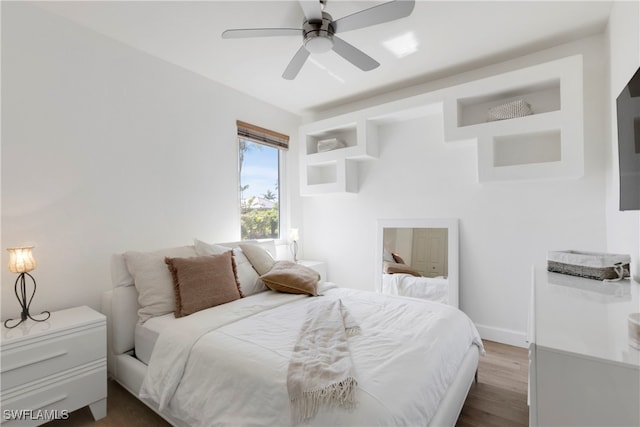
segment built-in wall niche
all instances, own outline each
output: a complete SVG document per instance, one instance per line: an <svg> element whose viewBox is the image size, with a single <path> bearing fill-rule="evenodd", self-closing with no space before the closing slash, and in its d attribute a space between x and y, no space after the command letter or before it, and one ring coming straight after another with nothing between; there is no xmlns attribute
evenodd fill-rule
<svg viewBox="0 0 640 427"><path fill-rule="evenodd" d="M305 142L300 153L301 181L301 195L334 194L357 193L359 185L358 180L358 163L376 158L378 154L377 145L377 123L366 118L348 119L339 117L312 123L302 127L300 132L301 140ZM344 147L318 152L318 141L343 141Z"/></svg>
<svg viewBox="0 0 640 427"><path fill-rule="evenodd" d="M319 141L335 139L341 141L345 144L344 148L349 147L353 147L357 145L357 136L356 123L349 123L343 127L321 132L316 134L306 136L307 151L307 155L318 154L318 143Z"/></svg>
<svg viewBox="0 0 640 427"><path fill-rule="evenodd" d="M310 164L306 165L303 176L306 177L302 183L306 195L331 194L353 194L358 192L358 175L357 162L349 159L336 159L328 162Z"/></svg>
<svg viewBox="0 0 640 427"><path fill-rule="evenodd" d="M583 97L582 56L576 55L471 82L450 88L444 101L445 140L450 143L462 141L473 141L477 144L478 182L578 178L584 173ZM532 114L487 122L489 109L520 99L531 105Z"/></svg>
<svg viewBox="0 0 640 427"><path fill-rule="evenodd" d="M317 165L307 165L307 185L311 186L325 184L335 183L337 180L337 165L335 162L325 164Z"/></svg>
<svg viewBox="0 0 640 427"><path fill-rule="evenodd" d="M560 79L552 79L552 80L500 90L479 96L460 98L457 101L458 112L457 119L457 125L460 127L471 126L479 124L499 122L503 120L492 121L488 121L488 111L492 108L514 101L522 99L531 106L532 114L539 114L561 110ZM529 116L515 118L518 119L525 118Z"/></svg>
<svg viewBox="0 0 640 427"><path fill-rule="evenodd" d="M561 134L559 130L552 130L550 131L529 133L525 134L498 136L494 138L493 147L493 166L498 167L555 162L561 161Z"/></svg>
<svg viewBox="0 0 640 427"><path fill-rule="evenodd" d="M582 55L574 55L430 92L307 124L300 128L300 141L304 141L300 155L300 179L302 196L329 193L355 193L359 190L357 163L378 157L377 141L378 126L391 121L405 120L442 112L445 143L470 143L477 144L478 182L580 178L584 172L583 99L583 84ZM533 114L487 122L489 109L521 99L530 105ZM330 138L343 139L347 147L324 152L317 152L318 141Z"/></svg>

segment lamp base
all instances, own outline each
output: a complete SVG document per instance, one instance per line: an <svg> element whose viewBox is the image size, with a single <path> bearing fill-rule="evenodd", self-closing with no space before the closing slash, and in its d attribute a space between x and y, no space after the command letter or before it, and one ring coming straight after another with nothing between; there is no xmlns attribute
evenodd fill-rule
<svg viewBox="0 0 640 427"><path fill-rule="evenodd" d="M293 257L293 261L297 263L298 261L297 256L298 248L298 244L296 240L293 240L290 247Z"/></svg>
<svg viewBox="0 0 640 427"><path fill-rule="evenodd" d="M35 319L29 312L29 308L36 291L36 283L34 278L29 273L23 272L17 278L14 286L15 294L21 306L22 310L20 319L8 319L4 322L4 326L9 329L15 328L23 322L30 319L36 322L43 322L50 318L50 311L44 311L39 314L47 316L42 319ZM27 299L27 295L25 275L29 276L33 283L33 290L28 300ZM8 322L17 322L10 326ZM18 288L20 288L20 293L18 292Z"/></svg>

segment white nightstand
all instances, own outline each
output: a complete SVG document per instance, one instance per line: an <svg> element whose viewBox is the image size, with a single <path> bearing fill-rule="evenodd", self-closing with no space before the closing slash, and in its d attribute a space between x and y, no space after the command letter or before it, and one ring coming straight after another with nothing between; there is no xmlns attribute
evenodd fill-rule
<svg viewBox="0 0 640 427"><path fill-rule="evenodd" d="M0 340L0 400L2 404L2 426L36 426L56 418L65 418L69 412L89 405L93 416L96 420L106 416L107 381L106 356L106 320L105 316L85 306L53 312L47 321L35 322L28 320L14 329L3 328Z"/></svg>
<svg viewBox="0 0 640 427"><path fill-rule="evenodd" d="M327 270L327 266L326 262L321 261L309 260L298 260L297 263L305 266L311 268L321 275L320 281L328 281Z"/></svg>

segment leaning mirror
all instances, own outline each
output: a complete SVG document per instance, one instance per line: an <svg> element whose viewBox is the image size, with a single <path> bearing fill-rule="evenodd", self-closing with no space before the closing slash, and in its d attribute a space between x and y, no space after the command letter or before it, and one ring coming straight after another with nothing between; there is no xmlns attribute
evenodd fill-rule
<svg viewBox="0 0 640 427"><path fill-rule="evenodd" d="M415 297L443 303L458 307L459 290L458 267L458 219L380 219L378 225L375 267L376 290L383 293Z"/></svg>

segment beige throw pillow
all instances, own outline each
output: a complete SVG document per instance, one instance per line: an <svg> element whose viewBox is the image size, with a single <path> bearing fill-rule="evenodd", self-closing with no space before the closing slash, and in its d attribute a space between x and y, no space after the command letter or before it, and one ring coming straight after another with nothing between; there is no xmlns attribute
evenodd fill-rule
<svg viewBox="0 0 640 427"><path fill-rule="evenodd" d="M269 288L275 291L296 294L308 294L313 296L317 296L317 285L321 276L316 271L310 268L291 261L276 261L271 269L260 277Z"/></svg>
<svg viewBox="0 0 640 427"><path fill-rule="evenodd" d="M127 268L133 279L138 295L138 302L140 306L138 311L139 321L144 322L152 317L159 316L174 312L175 306L172 277L164 261L165 257L181 257L185 258L196 256L194 246L183 246L150 252L143 252L131 251L124 253Z"/></svg>
<svg viewBox="0 0 640 427"><path fill-rule="evenodd" d="M166 258L165 261L172 276L176 302L175 317L183 317L201 310L233 301L242 297L236 271L235 264L231 250L219 255L212 255L190 258Z"/></svg>
<svg viewBox="0 0 640 427"><path fill-rule="evenodd" d="M233 250L234 259L236 264L238 280L240 284L240 289L245 297L268 290L259 278L258 274L248 259L240 248L236 246ZM195 249L198 255L209 255L220 254L232 249L222 245L206 243L197 239L194 242Z"/></svg>
<svg viewBox="0 0 640 427"><path fill-rule="evenodd" d="M274 265L275 261L272 255L265 249L257 244L243 243L239 244L239 246L251 263L259 275L262 275L268 272Z"/></svg>

